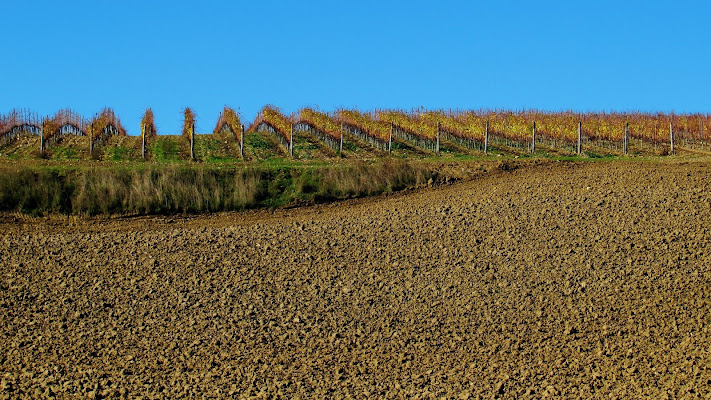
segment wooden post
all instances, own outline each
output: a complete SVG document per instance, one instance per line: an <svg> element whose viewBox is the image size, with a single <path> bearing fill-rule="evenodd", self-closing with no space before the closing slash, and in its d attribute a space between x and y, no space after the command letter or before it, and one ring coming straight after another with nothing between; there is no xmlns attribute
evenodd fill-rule
<svg viewBox="0 0 711 400"><path fill-rule="evenodd" d="M624 137L623 148L623 152L626 156L628 154L629 138L629 122L626 122L625 127Z"/></svg>
<svg viewBox="0 0 711 400"><path fill-rule="evenodd" d="M290 155L293 159L293 135L294 127L292 123L290 126L290 134L289 151Z"/></svg>
<svg viewBox="0 0 711 400"><path fill-rule="evenodd" d="M700 123L700 129L699 140L701 143L701 148L703 151L703 145L704 137L703 132L704 134L704 129L703 120L701 120Z"/></svg>
<svg viewBox="0 0 711 400"><path fill-rule="evenodd" d="M340 127L340 141L339 150L339 154L342 154L343 148L343 122L341 122Z"/></svg>
<svg viewBox="0 0 711 400"><path fill-rule="evenodd" d="M439 155L440 155L440 124L438 120L437 124L436 141L436 154Z"/></svg>
<svg viewBox="0 0 711 400"><path fill-rule="evenodd" d="M532 139L531 154L535 153L536 135L536 123L535 120L533 124Z"/></svg>
<svg viewBox="0 0 711 400"><path fill-rule="evenodd" d="M242 124L240 124L240 141L239 145L240 155L241 158L244 158L243 150L244 144L244 125Z"/></svg>
<svg viewBox="0 0 711 400"><path fill-rule="evenodd" d="M578 126L578 134L577 151L577 155L581 155L582 149L582 125L581 121L579 121Z"/></svg>
<svg viewBox="0 0 711 400"><path fill-rule="evenodd" d="M40 129L40 154L44 155L44 129L42 126Z"/></svg>
<svg viewBox="0 0 711 400"><path fill-rule="evenodd" d="M94 124L90 125L89 133L90 149L90 156L93 156L94 139L93 136L93 125Z"/></svg>
<svg viewBox="0 0 711 400"><path fill-rule="evenodd" d="M141 127L142 145L142 157L145 161L145 155L146 139L145 124L143 123L141 123Z"/></svg>
<svg viewBox="0 0 711 400"><path fill-rule="evenodd" d="M190 139L190 156L193 161L195 159L194 152L194 142L195 126L193 122L191 126Z"/></svg>
<svg viewBox="0 0 711 400"><path fill-rule="evenodd" d="M489 122L487 119L485 127L484 144L484 153L487 154L488 154L488 150L489 132Z"/></svg>
<svg viewBox="0 0 711 400"><path fill-rule="evenodd" d="M673 155L674 153L674 135L672 122L670 121L669 127L670 129L670 154Z"/></svg>
<svg viewBox="0 0 711 400"><path fill-rule="evenodd" d="M701 133L701 138L700 136L701 144L701 148L703 151L704 140L705 142L704 135L704 125L702 120ZM711 151L711 143L709 143L709 151Z"/></svg>
<svg viewBox="0 0 711 400"><path fill-rule="evenodd" d="M391 122L390 126L389 137L388 148L388 152L391 153L392 151L392 143L393 127L393 123Z"/></svg>

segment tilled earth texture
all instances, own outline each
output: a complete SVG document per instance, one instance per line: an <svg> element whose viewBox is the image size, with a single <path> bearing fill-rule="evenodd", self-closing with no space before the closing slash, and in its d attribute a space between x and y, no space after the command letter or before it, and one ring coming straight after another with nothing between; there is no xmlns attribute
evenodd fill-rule
<svg viewBox="0 0 711 400"><path fill-rule="evenodd" d="M383 197L297 209L189 217L94 220L5 218L0 230L0 368L2 397L116 398L241 397L274 398L680 398L709 397L711 389L711 161L682 161L558 163L502 170L468 182Z"/></svg>

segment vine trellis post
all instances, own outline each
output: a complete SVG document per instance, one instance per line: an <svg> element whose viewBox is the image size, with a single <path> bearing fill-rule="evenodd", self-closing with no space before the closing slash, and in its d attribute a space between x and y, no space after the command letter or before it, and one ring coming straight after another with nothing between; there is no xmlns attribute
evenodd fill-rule
<svg viewBox="0 0 711 400"><path fill-rule="evenodd" d="M436 154L439 155L440 155L440 123L438 120L436 125L437 129L436 134Z"/></svg>
<svg viewBox="0 0 711 400"><path fill-rule="evenodd" d="M340 138L339 151L339 155L342 155L343 149L343 132L344 128L343 126L343 122L341 122L340 127Z"/></svg>
<svg viewBox="0 0 711 400"><path fill-rule="evenodd" d="M531 154L535 153L536 137L536 123L534 120L533 124L532 135L532 139Z"/></svg>
<svg viewBox="0 0 711 400"><path fill-rule="evenodd" d="M44 126L41 126L40 131L40 154L44 155Z"/></svg>
<svg viewBox="0 0 711 400"><path fill-rule="evenodd" d="M487 119L485 126L484 145L484 153L487 154L488 154L488 150L489 132L489 122Z"/></svg>
<svg viewBox="0 0 711 400"><path fill-rule="evenodd" d="M578 126L578 132L577 143L577 155L581 155L582 151L582 123L583 122L579 121Z"/></svg>
<svg viewBox="0 0 711 400"><path fill-rule="evenodd" d="M194 121L191 125L190 138L190 154L191 160L194 160L195 158L194 152L195 126Z"/></svg>
<svg viewBox="0 0 711 400"><path fill-rule="evenodd" d="M294 158L293 157L293 141L294 127L292 123L290 126L290 132L289 151L290 157Z"/></svg>
<svg viewBox="0 0 711 400"><path fill-rule="evenodd" d="M629 122L626 122L625 126L624 137L623 148L623 152L626 156L628 154L629 138Z"/></svg>
<svg viewBox="0 0 711 400"><path fill-rule="evenodd" d="M240 157L243 158L244 158L244 151L243 153L244 145L244 133L245 127L244 129L244 124L240 124L240 141L239 145Z"/></svg>
<svg viewBox="0 0 711 400"><path fill-rule="evenodd" d="M388 152L391 153L392 153L392 142L393 128L393 124L391 121L389 135L388 148Z"/></svg>
<svg viewBox="0 0 711 400"><path fill-rule="evenodd" d="M145 161L146 155L145 156L146 141L146 128L145 123L142 122L141 125L142 146L142 157Z"/></svg>
<svg viewBox="0 0 711 400"><path fill-rule="evenodd" d="M700 126L699 139L701 143L701 148L703 151L704 133L704 127L703 120L700 120Z"/></svg>

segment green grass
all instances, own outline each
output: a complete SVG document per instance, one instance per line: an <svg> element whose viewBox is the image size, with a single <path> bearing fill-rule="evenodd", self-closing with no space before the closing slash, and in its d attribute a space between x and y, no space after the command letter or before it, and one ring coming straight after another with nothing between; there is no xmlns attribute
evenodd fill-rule
<svg viewBox="0 0 711 400"><path fill-rule="evenodd" d="M221 136L207 135L200 135L200 137L196 137L195 146L195 152L198 160L213 164L221 164L234 163L242 161L238 154L238 147L236 143L230 148L222 141L231 140L235 140L231 138L225 138Z"/></svg>
<svg viewBox="0 0 711 400"><path fill-rule="evenodd" d="M230 164L239 162L243 161L239 158L233 157L227 157L219 156L209 155L205 157L204 156L203 160L208 163L213 164Z"/></svg>
<svg viewBox="0 0 711 400"><path fill-rule="evenodd" d="M614 159L618 157L612 154L600 154L595 152L589 151L584 151L583 153L588 157L594 159Z"/></svg>
<svg viewBox="0 0 711 400"><path fill-rule="evenodd" d="M153 159L158 162L162 163L169 162L174 162L181 161L178 145L173 138L162 137L158 137L153 144L152 149Z"/></svg>
<svg viewBox="0 0 711 400"><path fill-rule="evenodd" d="M119 162L128 161L132 159L130 156L131 149L126 147L118 146L114 146L110 147L107 147L105 151L106 159L115 162Z"/></svg>
<svg viewBox="0 0 711 400"><path fill-rule="evenodd" d="M255 133L251 133L245 136L245 142L248 146L259 149L269 149L273 146L269 142L265 141L262 135Z"/></svg>
<svg viewBox="0 0 711 400"><path fill-rule="evenodd" d="M358 148L354 143L344 141L343 144L343 149L344 151L355 152L359 149Z"/></svg>
<svg viewBox="0 0 711 400"><path fill-rule="evenodd" d="M262 132L252 132L244 135L245 144L245 156L251 158L262 161L267 161L273 158L280 158L284 157L284 152L281 146L277 143L276 139L272 138L270 133Z"/></svg>
<svg viewBox="0 0 711 400"><path fill-rule="evenodd" d="M57 146L51 148L51 159L55 160L64 161L72 161L79 160L80 156L76 149L72 147L64 146Z"/></svg>
<svg viewBox="0 0 711 400"><path fill-rule="evenodd" d="M210 155L219 152L221 149L221 143L216 139L212 137L196 137L195 142L195 154L205 154Z"/></svg>

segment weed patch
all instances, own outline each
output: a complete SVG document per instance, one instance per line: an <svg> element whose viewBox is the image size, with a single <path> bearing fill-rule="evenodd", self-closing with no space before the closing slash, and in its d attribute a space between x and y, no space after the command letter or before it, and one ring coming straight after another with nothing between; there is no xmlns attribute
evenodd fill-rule
<svg viewBox="0 0 711 400"><path fill-rule="evenodd" d="M432 178L437 178L436 165L389 160L380 163L331 164L308 166L283 164L263 165L258 167L196 166L175 164L136 168L128 166L98 167L90 169L40 166L21 169L6 167L0 174L0 211L17 211L34 215L53 213L84 215L132 215L178 213L195 213L240 210L258 207L274 208L299 203L312 203L386 193L424 184ZM165 142L155 148L165 149Z"/></svg>

